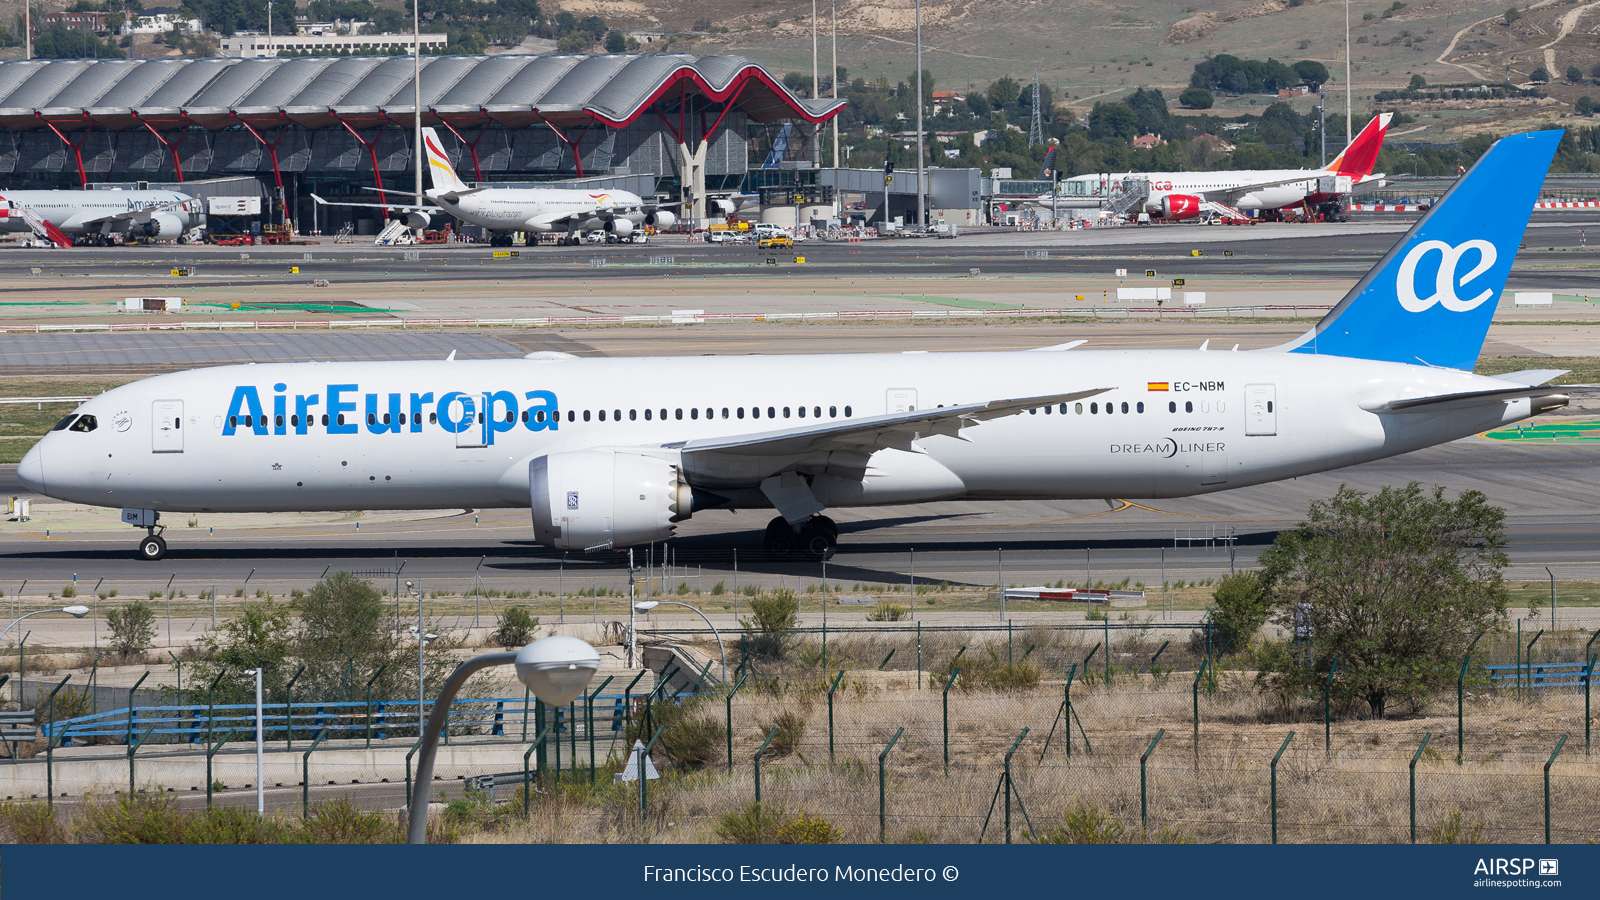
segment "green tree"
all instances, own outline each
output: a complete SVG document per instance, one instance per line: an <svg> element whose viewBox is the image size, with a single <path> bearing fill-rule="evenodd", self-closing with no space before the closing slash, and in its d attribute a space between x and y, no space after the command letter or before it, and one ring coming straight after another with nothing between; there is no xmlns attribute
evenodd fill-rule
<svg viewBox="0 0 1600 900"><path fill-rule="evenodd" d="M1530 74L1529 78L1531 82L1538 83L1548 83L1552 77L1550 73L1542 65L1534 69Z"/></svg>
<svg viewBox="0 0 1600 900"><path fill-rule="evenodd" d="M622 32L616 31L611 31L607 33L604 42L604 46L607 52L615 54L626 52L627 47L627 38Z"/></svg>
<svg viewBox="0 0 1600 900"><path fill-rule="evenodd" d="M1582 70L1578 65L1569 65L1566 70L1565 75L1567 81L1574 84L1581 83L1584 77Z"/></svg>
<svg viewBox="0 0 1600 900"><path fill-rule="evenodd" d="M1268 619L1272 612L1271 597L1257 572L1244 571L1229 574L1221 579L1213 593L1213 602L1209 611L1214 627L1211 644L1218 650L1231 649L1234 653L1245 650L1256 633Z"/></svg>
<svg viewBox="0 0 1600 900"><path fill-rule="evenodd" d="M147 601L137 598L119 609L110 610L106 618L111 634L111 645L114 652L125 659L139 656L153 644L155 636L155 612Z"/></svg>
<svg viewBox="0 0 1600 900"><path fill-rule="evenodd" d="M1508 27L1521 18L1522 18L1522 13L1514 7L1506 9L1503 15L1503 20Z"/></svg>
<svg viewBox="0 0 1600 900"><path fill-rule="evenodd" d="M1413 74L1409 80L1408 89L1412 91L1417 91L1426 88L1427 83L1424 77L1420 74Z"/></svg>
<svg viewBox="0 0 1600 900"><path fill-rule="evenodd" d="M507 608L501 617L500 627L494 632L493 638L498 645L505 648L519 648L532 641L541 620L532 616L522 607L515 606Z"/></svg>
<svg viewBox="0 0 1600 900"><path fill-rule="evenodd" d="M1314 90L1330 80L1330 72L1323 63L1312 60L1303 60L1295 63L1292 67L1297 76L1309 87Z"/></svg>
<svg viewBox="0 0 1600 900"><path fill-rule="evenodd" d="M1415 481L1403 488L1385 487L1372 496L1343 486L1332 498L1311 503L1306 522L1281 534L1260 559L1279 625L1305 642L1303 655L1272 674L1282 688L1312 684L1338 659L1337 685L1342 695L1363 699L1380 719L1392 698L1451 684L1462 654L1474 635L1506 622L1509 597L1501 575L1506 564L1503 509L1490 505L1482 493L1467 490L1452 502L1438 486L1429 494Z"/></svg>
<svg viewBox="0 0 1600 900"><path fill-rule="evenodd" d="M1209 109L1214 105L1214 97L1211 91L1197 87L1192 87L1183 91L1179 96L1178 101L1184 108L1200 110Z"/></svg>
<svg viewBox="0 0 1600 900"><path fill-rule="evenodd" d="M1020 95L1020 86L1017 81L1008 75L990 84L985 92L991 105L998 108L1005 108L1015 103Z"/></svg>
<svg viewBox="0 0 1600 900"><path fill-rule="evenodd" d="M1127 142L1138 136L1138 117L1132 108L1123 103L1109 103L1102 101L1095 104L1088 117L1088 129L1090 137L1096 140L1111 140L1121 142Z"/></svg>

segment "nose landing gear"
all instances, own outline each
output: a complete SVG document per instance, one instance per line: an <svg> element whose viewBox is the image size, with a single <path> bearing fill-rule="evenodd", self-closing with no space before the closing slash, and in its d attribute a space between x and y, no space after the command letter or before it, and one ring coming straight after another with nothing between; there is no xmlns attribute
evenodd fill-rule
<svg viewBox="0 0 1600 900"><path fill-rule="evenodd" d="M816 515L808 519L797 532L782 516L776 517L768 524L762 545L770 555L781 557L802 554L813 560L825 560L831 558L837 550L838 529L836 523L826 516Z"/></svg>
<svg viewBox="0 0 1600 900"><path fill-rule="evenodd" d="M153 562L161 560L167 553L167 543L158 531L163 529L159 526L149 527L147 536L140 541L138 547L138 555L140 559Z"/></svg>

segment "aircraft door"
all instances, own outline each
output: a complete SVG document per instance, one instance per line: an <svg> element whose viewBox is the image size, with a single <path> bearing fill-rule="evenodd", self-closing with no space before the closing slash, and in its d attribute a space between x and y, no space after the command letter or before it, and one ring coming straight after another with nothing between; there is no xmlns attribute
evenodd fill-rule
<svg viewBox="0 0 1600 900"><path fill-rule="evenodd" d="M917 389L888 389L887 394L887 413L892 414L913 411L917 408Z"/></svg>
<svg viewBox="0 0 1600 900"><path fill-rule="evenodd" d="M1276 435L1275 385L1267 384L1247 384L1245 388L1246 436L1269 436Z"/></svg>
<svg viewBox="0 0 1600 900"><path fill-rule="evenodd" d="M452 423L452 427L457 429L454 434L456 448L479 448L487 446L485 433L488 426L484 410L481 405L483 398L472 398L460 396L450 402L447 409L440 409L440 420Z"/></svg>
<svg viewBox="0 0 1600 900"><path fill-rule="evenodd" d="M156 453L182 453L184 448L182 426L183 414L183 400L158 400L153 402L152 415L152 451Z"/></svg>

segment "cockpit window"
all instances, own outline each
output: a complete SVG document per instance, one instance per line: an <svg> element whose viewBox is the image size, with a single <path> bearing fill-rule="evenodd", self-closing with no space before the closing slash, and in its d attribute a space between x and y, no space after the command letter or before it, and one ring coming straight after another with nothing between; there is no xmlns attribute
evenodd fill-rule
<svg viewBox="0 0 1600 900"><path fill-rule="evenodd" d="M71 425L69 430L76 432L82 432L86 433L95 431L98 427L97 418L92 415L82 415L76 422Z"/></svg>
<svg viewBox="0 0 1600 900"><path fill-rule="evenodd" d="M59 431L64 430L77 418L77 414L70 414L58 422L51 430L54 431Z"/></svg>

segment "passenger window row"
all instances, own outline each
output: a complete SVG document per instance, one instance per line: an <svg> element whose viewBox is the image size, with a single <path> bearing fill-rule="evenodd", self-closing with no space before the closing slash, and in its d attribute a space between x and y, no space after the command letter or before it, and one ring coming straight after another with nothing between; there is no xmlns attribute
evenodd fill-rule
<svg viewBox="0 0 1600 900"><path fill-rule="evenodd" d="M820 406L806 407L770 407L756 407L714 408L692 408L628 410L626 414L627 421L638 421L642 417L644 421L682 421L687 417L690 421L720 419L750 419L805 418L824 419L824 408ZM624 413L621 409L586 411L567 410L566 417L567 422L585 421L623 421ZM826 410L826 418L840 418L839 406L828 406ZM853 417L853 407L846 405L842 410L844 419ZM537 410L534 414L534 422L543 422L545 413ZM527 421L526 411L523 421Z"/></svg>

